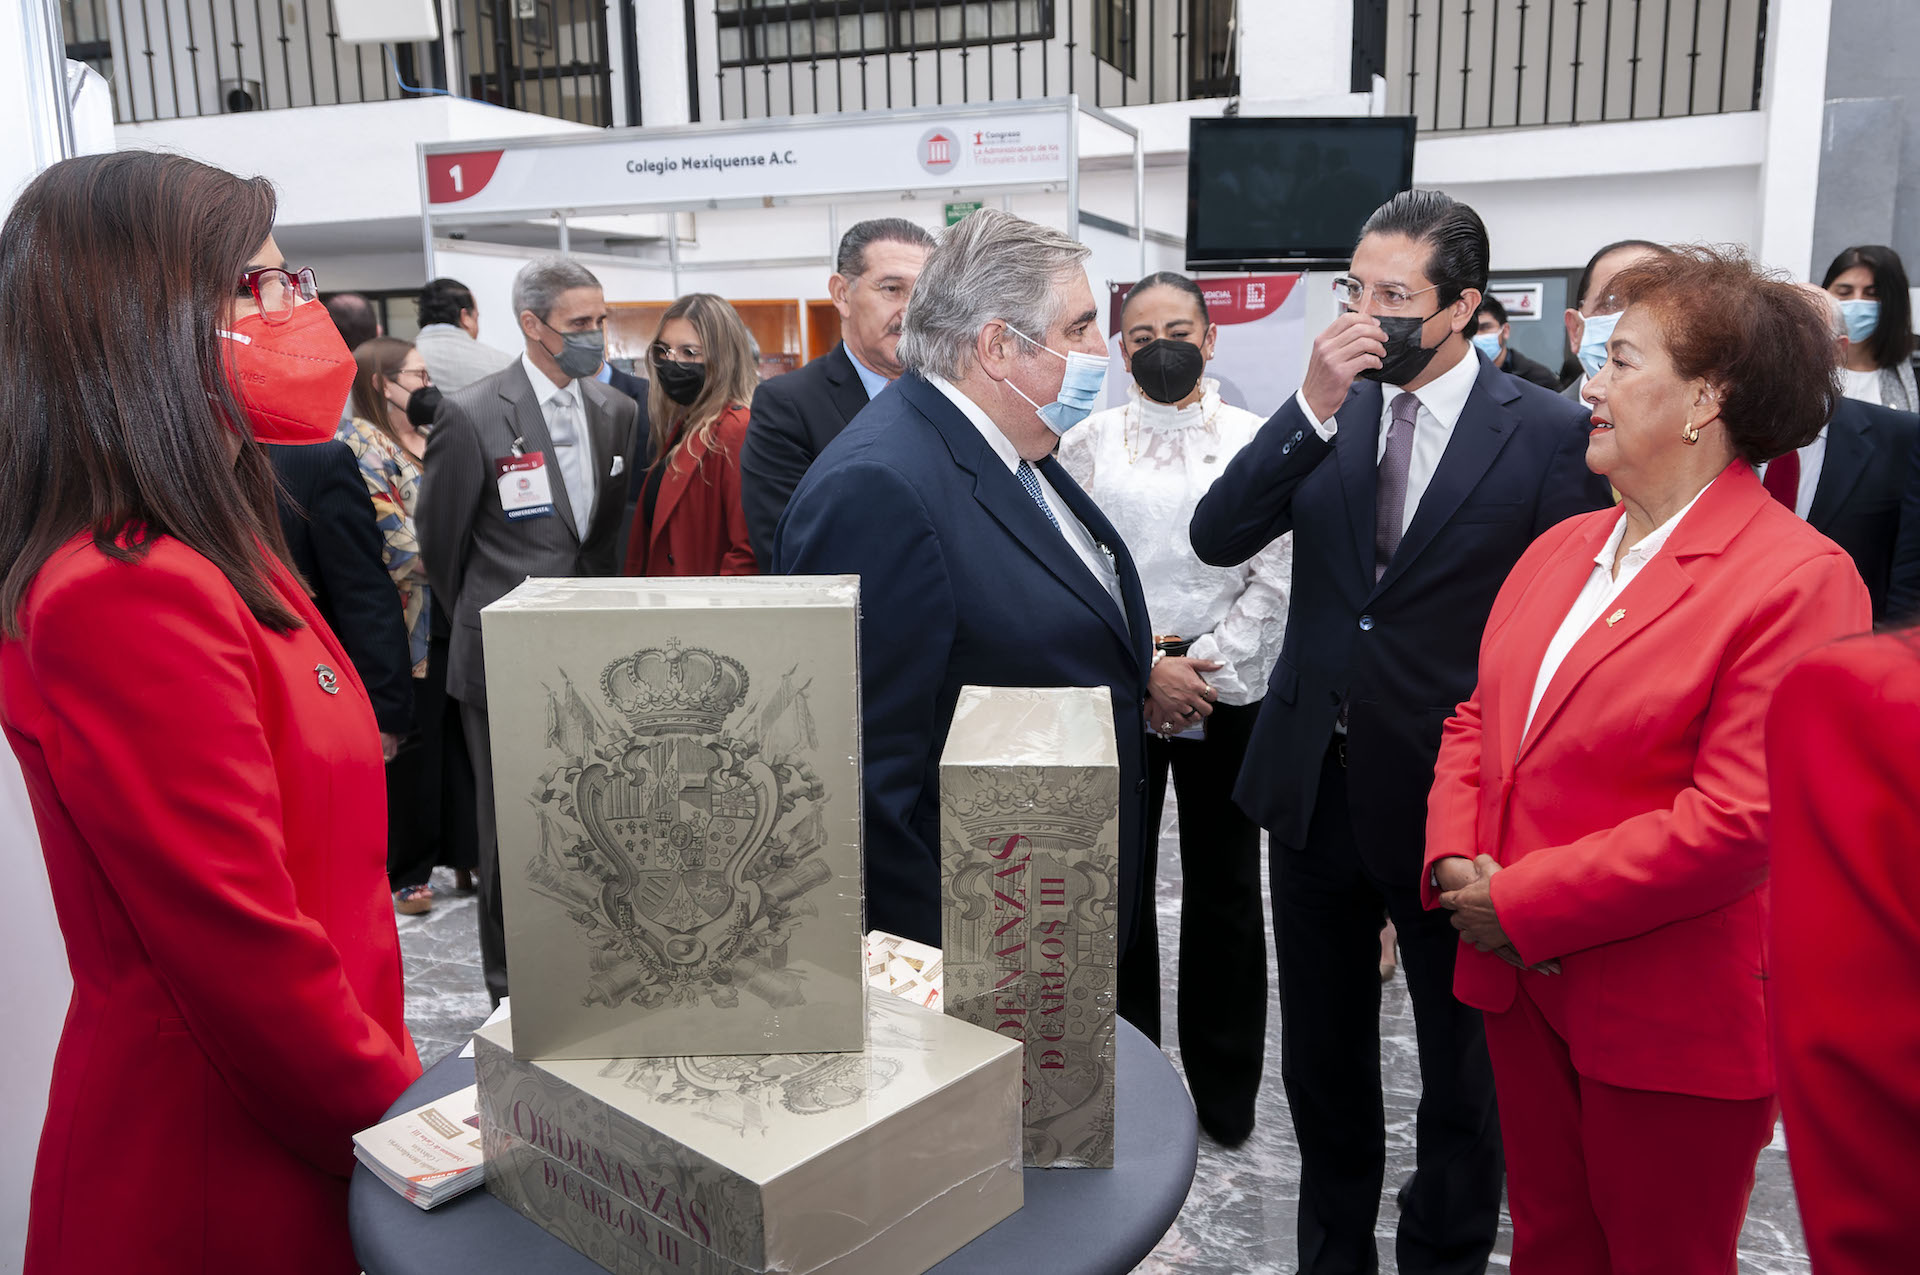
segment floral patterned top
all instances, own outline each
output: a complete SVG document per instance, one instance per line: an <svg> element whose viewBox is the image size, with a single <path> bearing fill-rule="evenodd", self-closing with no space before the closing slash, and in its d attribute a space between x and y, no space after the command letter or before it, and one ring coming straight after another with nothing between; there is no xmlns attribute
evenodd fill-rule
<svg viewBox="0 0 1920 1275"><path fill-rule="evenodd" d="M1284 533L1242 566L1220 569L1200 562L1191 546L1187 530L1199 500L1266 420L1220 399L1217 380L1206 378L1201 401L1182 409L1154 402L1130 384L1128 404L1093 414L1063 437L1058 454L1060 462L1116 526L1135 560L1155 634L1174 634L1193 640L1189 656L1223 662L1224 667L1204 675L1226 705L1245 705L1261 700L1285 637L1292 575L1292 537Z"/></svg>
<svg viewBox="0 0 1920 1275"><path fill-rule="evenodd" d="M353 451L373 504L377 524L383 539L383 562L398 591L408 634L413 677L426 676L430 622L429 589L424 561L419 554L415 517L422 473L419 462L372 423L356 416L349 425L343 426L337 437Z"/></svg>

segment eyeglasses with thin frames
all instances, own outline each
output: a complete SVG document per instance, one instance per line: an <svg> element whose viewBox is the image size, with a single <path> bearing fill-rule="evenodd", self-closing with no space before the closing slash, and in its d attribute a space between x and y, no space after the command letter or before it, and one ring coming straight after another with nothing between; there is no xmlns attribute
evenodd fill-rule
<svg viewBox="0 0 1920 1275"><path fill-rule="evenodd" d="M1393 285L1369 286L1350 276L1342 276L1332 280L1332 289L1338 302L1357 311L1370 290L1379 313L1393 314L1407 309L1416 297L1435 290L1441 285L1435 285L1414 291L1409 291Z"/></svg>
<svg viewBox="0 0 1920 1275"><path fill-rule="evenodd" d="M651 357L656 360L692 363L704 363L704 353L700 346L690 345L671 346L663 342L656 341L649 348Z"/></svg>

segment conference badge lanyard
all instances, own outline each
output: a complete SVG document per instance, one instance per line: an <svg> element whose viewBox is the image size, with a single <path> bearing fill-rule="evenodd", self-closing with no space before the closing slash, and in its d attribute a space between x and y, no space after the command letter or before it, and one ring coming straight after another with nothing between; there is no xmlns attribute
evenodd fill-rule
<svg viewBox="0 0 1920 1275"><path fill-rule="evenodd" d="M495 458L493 462L501 505L506 518L513 521L553 516L555 512L552 495L550 474L543 451L524 452L522 437L513 440L511 456Z"/></svg>

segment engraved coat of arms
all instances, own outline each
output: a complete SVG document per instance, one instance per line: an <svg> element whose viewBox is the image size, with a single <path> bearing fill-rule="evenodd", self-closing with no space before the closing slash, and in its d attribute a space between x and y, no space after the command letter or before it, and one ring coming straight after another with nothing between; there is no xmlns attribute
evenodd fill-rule
<svg viewBox="0 0 1920 1275"><path fill-rule="evenodd" d="M831 879L831 869L816 853L825 842L823 787L799 753L818 744L805 693L790 670L767 702L741 710L751 684L745 665L728 655L672 642L609 662L598 679L601 698L620 717L611 719L584 700L570 681L548 692L548 743L562 758L547 770L532 798L540 813L541 847L528 868L531 887L564 905L590 951L583 1005L738 1004L742 989L776 1007L805 1003L800 978L784 968L787 939L814 909L803 897Z"/></svg>

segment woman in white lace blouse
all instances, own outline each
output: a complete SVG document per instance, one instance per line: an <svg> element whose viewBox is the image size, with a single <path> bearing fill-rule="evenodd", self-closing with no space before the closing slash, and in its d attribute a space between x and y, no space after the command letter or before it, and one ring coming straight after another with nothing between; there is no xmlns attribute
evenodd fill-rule
<svg viewBox="0 0 1920 1275"><path fill-rule="evenodd" d="M1291 535L1283 536L1239 568L1219 569L1199 562L1186 532L1197 502L1265 418L1220 400L1217 382L1201 375L1217 340L1200 287L1183 275L1159 272L1134 286L1122 311L1121 349L1132 380L1129 404L1094 414L1063 438L1058 459L1101 507L1124 538L1140 573L1158 646L1147 706L1152 827L1159 827L1169 770L1178 796L1183 887L1179 963L1179 1041L1201 1124L1216 1141L1235 1146L1250 1135L1264 1061L1267 958L1259 870L1259 830L1234 804L1230 794L1284 634L1291 577ZM1148 908L1119 982L1120 1012L1158 1041L1160 991L1157 929Z"/></svg>

